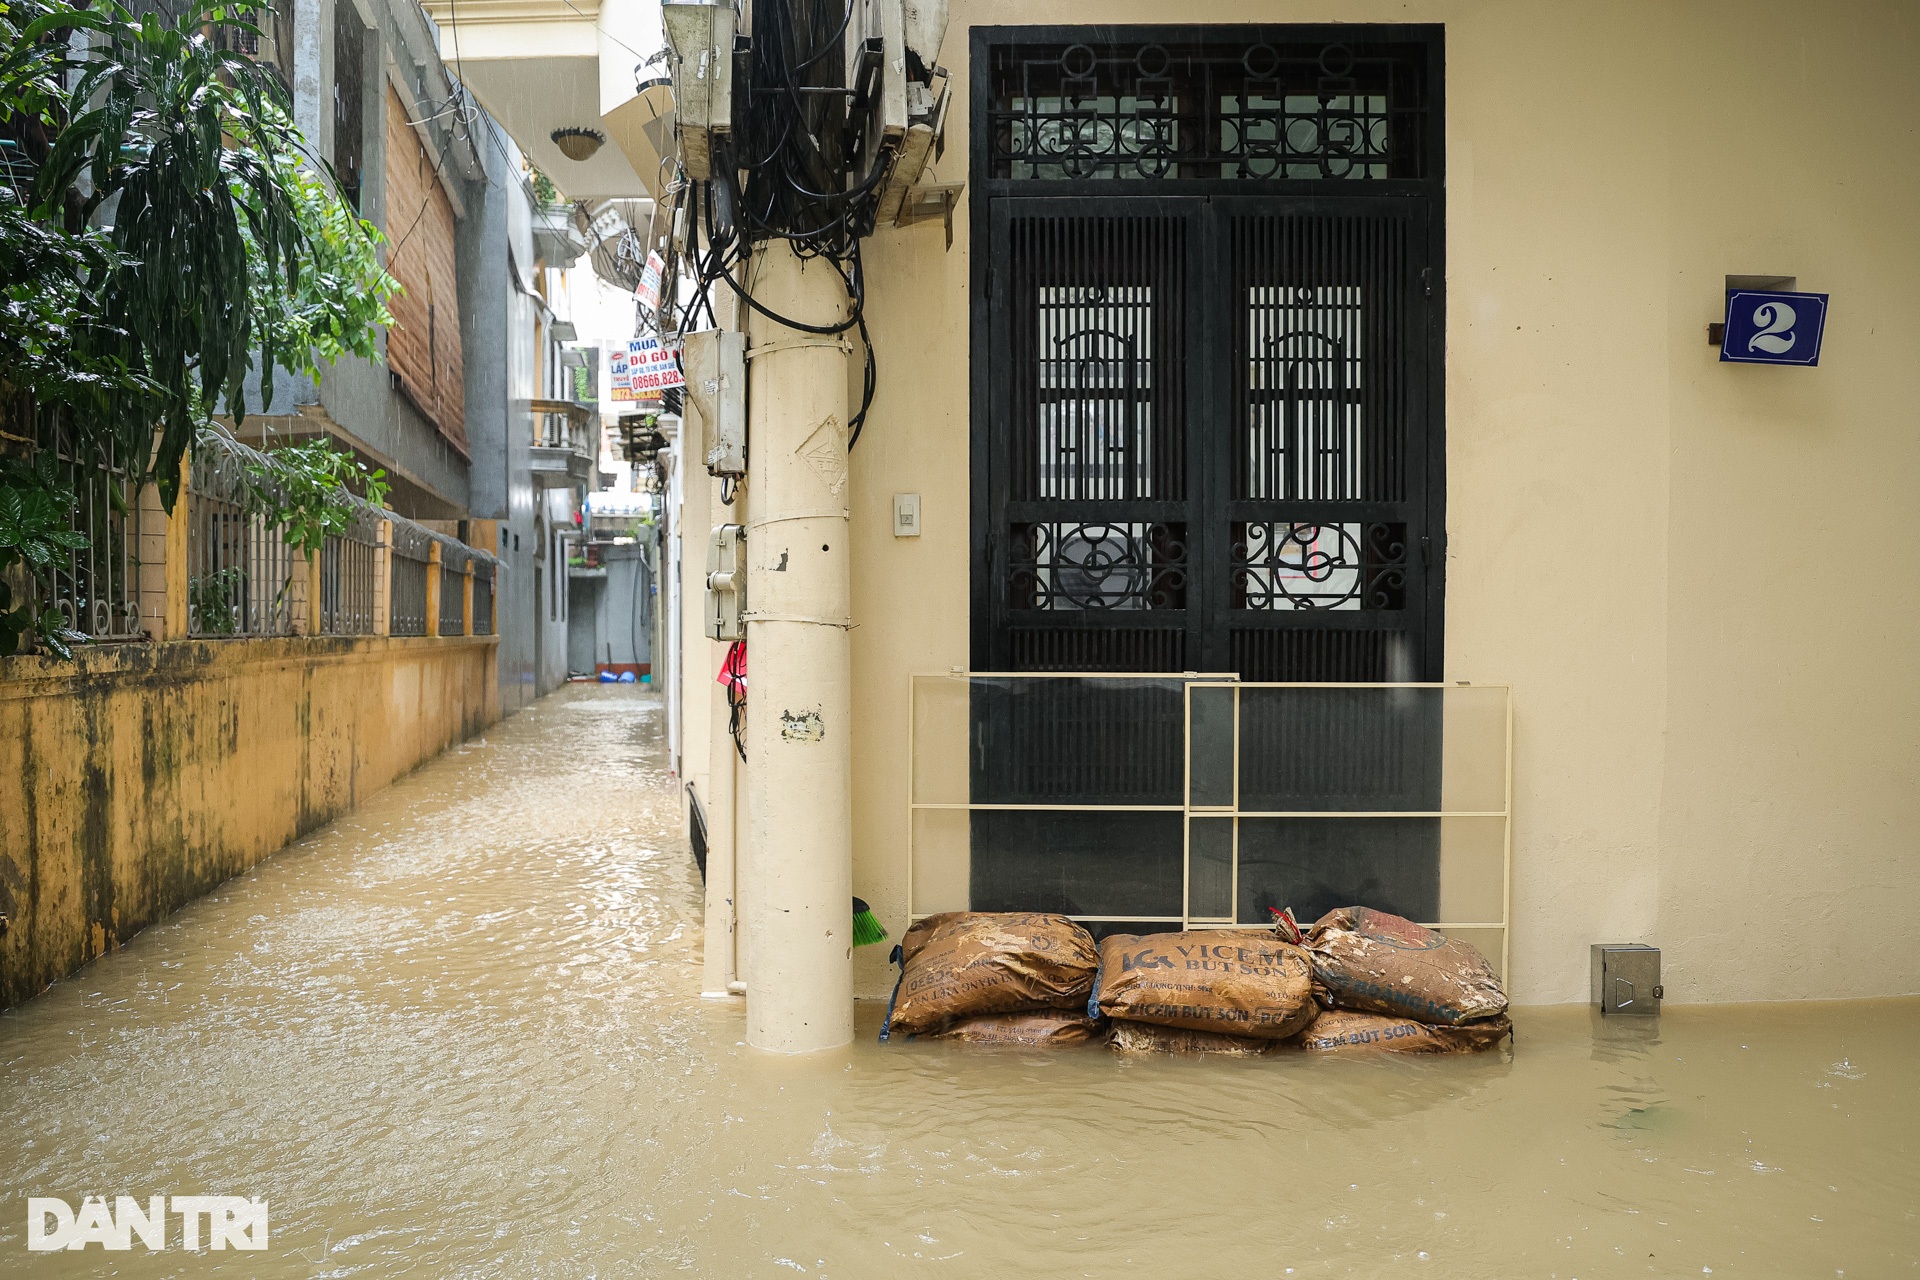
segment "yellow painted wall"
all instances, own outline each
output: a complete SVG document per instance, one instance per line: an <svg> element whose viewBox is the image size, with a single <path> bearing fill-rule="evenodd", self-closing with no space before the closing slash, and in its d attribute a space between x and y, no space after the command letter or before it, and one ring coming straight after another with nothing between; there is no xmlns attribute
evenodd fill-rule
<svg viewBox="0 0 1920 1280"><path fill-rule="evenodd" d="M1302 3L1190 0L1175 13L1147 0L955 0L943 61L958 83L939 181L967 179L967 27L994 23L1411 21L1446 23L1448 48L1448 678L1513 683L1517 710L1514 993L1522 1003L1585 999L1590 941L1644 940L1664 947L1668 998L1685 1001L1876 995L1920 991L1920 952L1906 944L1920 901L1915 726L1920 724L1920 545L1912 531L1920 447L1920 239L1920 8L1890 0L1568 4L1523 0ZM880 393L853 462L856 886L897 932L905 920L906 677L968 663L968 243L963 202L950 252L938 224L878 233L865 253ZM1834 295L1825 355L1818 370L1722 366L1704 340L1728 274L1796 274L1802 288ZM891 536L891 494L923 495L923 537ZM857 952L859 991L881 996L889 984L882 946Z"/></svg>
<svg viewBox="0 0 1920 1280"><path fill-rule="evenodd" d="M0 659L0 908L11 920L0 945L0 1008L17 1003L338 814L453 743L479 732L499 718L494 637L390 639L380 637L204 641L82 649L72 665L43 658Z"/></svg>

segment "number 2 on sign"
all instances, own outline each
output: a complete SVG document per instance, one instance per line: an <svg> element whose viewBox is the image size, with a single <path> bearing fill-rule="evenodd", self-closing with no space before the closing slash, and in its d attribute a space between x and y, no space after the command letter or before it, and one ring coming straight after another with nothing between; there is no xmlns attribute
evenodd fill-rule
<svg viewBox="0 0 1920 1280"><path fill-rule="evenodd" d="M1760 330L1749 339L1749 350L1759 350L1774 354L1784 354L1792 348L1798 336L1791 332L1796 319L1795 309L1784 302L1767 302L1755 309L1753 322Z"/></svg>

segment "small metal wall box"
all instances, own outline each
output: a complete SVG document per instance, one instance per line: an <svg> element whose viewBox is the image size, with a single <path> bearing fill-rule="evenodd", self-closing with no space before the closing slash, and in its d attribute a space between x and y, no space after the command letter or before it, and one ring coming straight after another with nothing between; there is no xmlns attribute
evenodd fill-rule
<svg viewBox="0 0 1920 1280"><path fill-rule="evenodd" d="M712 529L708 548L705 632L709 638L721 642L745 639L743 615L746 609L747 574L745 528L736 524L723 524Z"/></svg>
<svg viewBox="0 0 1920 1280"><path fill-rule="evenodd" d="M674 105L674 119L681 162L691 180L702 181L711 179L713 146L732 130L732 73L736 12L732 4L667 2L662 5L663 31L672 54L671 65Z"/></svg>
<svg viewBox="0 0 1920 1280"><path fill-rule="evenodd" d="M687 395L705 430L705 464L710 476L741 478L747 471L745 335L736 331L706 330L684 335L681 356Z"/></svg>
<svg viewBox="0 0 1920 1280"><path fill-rule="evenodd" d="M1664 994L1661 978L1661 955L1659 949L1643 944L1593 944L1591 948L1591 999L1603 1014L1658 1015Z"/></svg>

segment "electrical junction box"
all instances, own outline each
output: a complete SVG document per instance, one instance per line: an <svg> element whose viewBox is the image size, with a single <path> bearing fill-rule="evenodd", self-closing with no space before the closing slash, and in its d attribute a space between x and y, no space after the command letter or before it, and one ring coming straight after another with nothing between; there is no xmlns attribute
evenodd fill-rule
<svg viewBox="0 0 1920 1280"><path fill-rule="evenodd" d="M680 362L685 376L685 394L704 425L705 465L710 476L737 478L746 475L746 404L745 333L708 329L683 336Z"/></svg>
<svg viewBox="0 0 1920 1280"><path fill-rule="evenodd" d="M1644 944L1593 944L1591 948L1591 1000L1605 1014L1658 1015L1664 994L1661 978L1661 951Z"/></svg>
<svg viewBox="0 0 1920 1280"><path fill-rule="evenodd" d="M731 132L732 117L733 57L736 12L732 4L689 3L668 0L662 6L664 32L670 48L675 125L681 159L690 179L703 181L711 179L713 146Z"/></svg>
<svg viewBox="0 0 1920 1280"><path fill-rule="evenodd" d="M705 634L712 640L733 641L745 639L744 624L747 583L746 539L744 526L735 524L723 524L712 529L708 548Z"/></svg>
<svg viewBox="0 0 1920 1280"><path fill-rule="evenodd" d="M918 537L921 533L921 496L916 493L900 493L893 496L894 537Z"/></svg>

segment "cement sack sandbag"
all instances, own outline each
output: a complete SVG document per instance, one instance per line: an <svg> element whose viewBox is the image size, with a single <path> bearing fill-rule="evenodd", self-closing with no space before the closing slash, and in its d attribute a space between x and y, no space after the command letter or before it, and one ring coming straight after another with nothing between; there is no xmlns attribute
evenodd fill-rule
<svg viewBox="0 0 1920 1280"><path fill-rule="evenodd" d="M1126 1053L1160 1053L1184 1055L1207 1054L1234 1056L1261 1056L1276 1048L1281 1043L1272 1039L1231 1035L1164 1026L1143 1022L1117 1021L1112 1024L1110 1044L1115 1051Z"/></svg>
<svg viewBox="0 0 1920 1280"><path fill-rule="evenodd" d="M1050 1048L1070 1047L1092 1043L1106 1034L1107 1025L1104 1019L1091 1018L1076 1010L1046 1010L1034 1012L983 1015L959 1020L932 1034L931 1039L957 1041L971 1044Z"/></svg>
<svg viewBox="0 0 1920 1280"><path fill-rule="evenodd" d="M1088 1011L1123 1020L1267 1039L1282 1039L1304 1028L1319 1010L1311 995L1312 965L1305 951L1266 932L1204 930L1143 936L1112 935L1100 942L1100 974Z"/></svg>
<svg viewBox="0 0 1920 1280"><path fill-rule="evenodd" d="M1505 1014L1461 1025L1434 1025L1403 1017L1331 1008L1323 1013L1289 1045L1312 1052L1350 1054L1391 1053L1439 1054L1471 1053L1492 1049L1511 1033L1511 1022Z"/></svg>
<svg viewBox="0 0 1920 1280"><path fill-rule="evenodd" d="M1507 1011L1507 996L1483 955L1469 943L1448 937L1400 917L1362 907L1342 907L1326 914L1312 928L1305 943L1312 958L1314 978L1338 1008L1400 1016L1431 1024L1457 1025L1493 1017Z"/></svg>
<svg viewBox="0 0 1920 1280"><path fill-rule="evenodd" d="M959 1019L994 1013L1084 1008L1099 960L1091 935L1064 916L1051 914L951 912L929 917L911 926L898 949L902 969L888 1017L888 1033L926 1034Z"/></svg>

